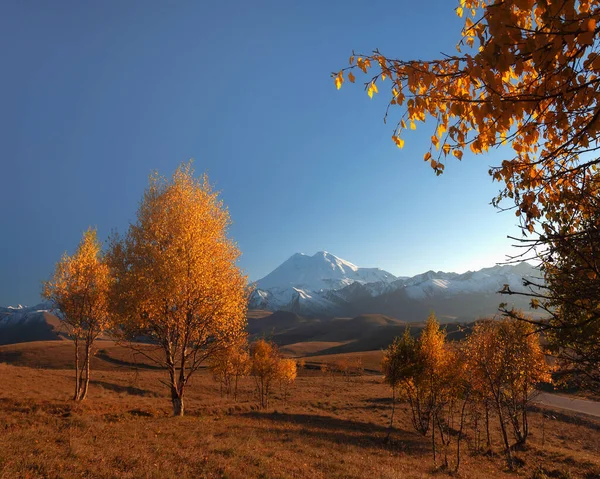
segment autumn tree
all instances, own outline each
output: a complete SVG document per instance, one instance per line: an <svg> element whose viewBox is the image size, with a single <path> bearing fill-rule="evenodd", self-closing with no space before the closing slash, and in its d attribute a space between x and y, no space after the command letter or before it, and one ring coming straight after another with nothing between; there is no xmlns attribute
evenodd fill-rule
<svg viewBox="0 0 600 479"><path fill-rule="evenodd" d="M509 144L515 154L489 172L495 180L504 182L505 187L496 201L506 198L513 200L524 227L531 231L538 220L572 222L571 215L580 209L576 203L585 179L595 176L594 166L600 162L594 155L600 130L598 96L600 61L597 38L600 9L598 0L550 2L539 0L508 2L497 0L460 0L455 12L466 19L456 54L429 60L395 59L377 51L367 55L352 54L349 67L333 74L338 89L347 77L353 83L357 71L374 73L365 84L370 97L384 86L384 80L389 79L389 116L395 113L399 119L392 138L400 148L404 145L403 134L406 129L415 129L429 117L435 126L429 150L424 157L438 174L444 171L444 158L454 157L460 160L466 148L478 155L504 143Z"/></svg>
<svg viewBox="0 0 600 479"><path fill-rule="evenodd" d="M392 348L387 355L388 359L384 359L383 367L387 370L386 380L391 386L392 382L401 385L401 391L408 401L411 409L413 425L418 432L425 435L429 432L435 407L437 391L440 384L439 379L441 362L443 357L444 339L444 334L441 330L433 312L427 320L425 327L416 341L412 338L407 328L402 338L392 343Z"/></svg>
<svg viewBox="0 0 600 479"><path fill-rule="evenodd" d="M539 338L531 324L525 321L506 319L499 323L497 335L497 344L503 345L504 361L509 366L506 370L504 391L505 397L504 401L517 445L525 444L529 435L528 409L537 391L536 387L539 383L551 381L550 370L544 353L540 345Z"/></svg>
<svg viewBox="0 0 600 479"><path fill-rule="evenodd" d="M280 355L277 346L261 338L251 346L251 364L250 373L255 379L257 390L260 400L260 404L262 408L268 407L271 389L273 382L277 380L279 373L279 369Z"/></svg>
<svg viewBox="0 0 600 479"><path fill-rule="evenodd" d="M433 312L429 317L418 339L413 339L408 328L402 337L396 338L384 352L382 367L385 382L392 388L392 413L390 423L390 432L393 425L395 399L397 390L409 401L414 429L423 435L431 434L431 440L434 463L437 463L437 444L441 443L445 468L449 468L449 453L452 440L455 435L457 443L457 458L455 467L457 471L460 463L460 446L463 436L464 421L470 394L470 388L464 372L465 366L461 352L447 343L445 331L441 328ZM459 430L456 436L452 430L456 417L459 421Z"/></svg>
<svg viewBox="0 0 600 479"><path fill-rule="evenodd" d="M195 178L191 164L183 164L176 171L170 180L153 173L138 210L136 222L130 225L125 237L114 236L111 241L110 262L116 280L113 295L113 310L118 317L121 332L127 338L144 338L162 350L162 356L148 355L167 369L174 416L184 415L184 394L191 377L206 360L240 341L245 334L247 298L247 281L236 263L240 253L236 245L227 235L230 218L227 210L211 187L206 176Z"/></svg>
<svg viewBox="0 0 600 479"><path fill-rule="evenodd" d="M420 366L418 381L421 382L426 395L425 405L431 425L431 434L434 463L436 462L436 430L443 431L441 417L444 402L449 394L448 390L451 385L448 381L446 370L450 360L446 346L445 333L440 327L435 315L431 313L419 338L417 343Z"/></svg>
<svg viewBox="0 0 600 479"><path fill-rule="evenodd" d="M296 359L279 359L278 364L277 377L280 383L280 387L283 393L284 399L284 403L287 399L290 386L296 381L298 365Z"/></svg>
<svg viewBox="0 0 600 479"><path fill-rule="evenodd" d="M527 255L541 256L543 269L551 288L539 297L530 291L524 291L552 311L553 325L537 321L537 326L567 332L554 336L575 359L582 356L593 361L592 369L598 367L597 351L590 351L586 339L591 323L596 333L599 321L597 305L576 304L581 290L556 286L552 265L553 255L546 252L568 239L571 251L584 256L590 253L584 237L597 230L599 186L598 157L600 126L600 66L599 37L600 1L594 0L549 2L545 0L507 1L459 0L454 12L465 21L455 53L431 59L398 59L376 50L369 54L352 54L347 67L332 74L338 90L345 81L355 82L357 71L366 74L365 88L369 96L385 90L388 100L385 119L394 118L393 142L402 149L407 131L416 129L427 120L432 136L423 158L439 176L449 158L461 160L465 150L479 156L504 145L505 159L488 171L491 177L502 185L492 203L504 209L514 209L523 231ZM559 245L555 251L565 262L574 258ZM587 278L585 272L578 279L578 285Z"/></svg>
<svg viewBox="0 0 600 479"><path fill-rule="evenodd" d="M513 465L512 450L514 446L509 439L509 432L511 428L517 445L525 444L529 431L527 409L534 395L536 385L541 382L550 380L549 369L539 342L539 338L531 324L511 318L505 318L500 320L488 320L477 323L468 339L467 350L467 361L468 367L475 377L473 380L482 385L492 397L495 411L497 415L509 466Z"/></svg>
<svg viewBox="0 0 600 479"><path fill-rule="evenodd" d="M234 400L237 400L238 387L239 379L248 375L250 366L250 359L246 342L240 342L223 349L212 356L209 360L209 367L212 372L214 380L219 382L222 396L223 392L228 396L233 393Z"/></svg>
<svg viewBox="0 0 600 479"><path fill-rule="evenodd" d="M102 252L102 248L95 229L89 228L83 235L75 253L71 256L65 253L56 265L52 278L43 284L43 296L52 302L58 317L66 327L75 345L75 385L74 400L81 401L86 398L90 379L90 361L93 354L94 342L109 324L108 305L108 294L111 282L109 269Z"/></svg>
<svg viewBox="0 0 600 479"><path fill-rule="evenodd" d="M580 387L600 389L600 203L596 206L598 213L582 222L575 232L566 236L558 234L545 237L546 249L541 253L545 282L526 281L529 291L516 293L530 295L532 308L543 311L549 319L532 322L538 329L544 331L550 349L558 361L563 373L562 378ZM503 313L521 320L520 312L505 308Z"/></svg>
<svg viewBox="0 0 600 479"><path fill-rule="evenodd" d="M411 337L409 328L407 327L402 337L396 337L386 350L384 350L381 366L384 376L384 381L389 385L392 390L392 408L387 438L388 440L393 427L395 411L396 397L398 389L406 380L406 386L409 391L413 389L410 386L411 381L415 374L414 369L418 367L416 363L416 352L414 339Z"/></svg>

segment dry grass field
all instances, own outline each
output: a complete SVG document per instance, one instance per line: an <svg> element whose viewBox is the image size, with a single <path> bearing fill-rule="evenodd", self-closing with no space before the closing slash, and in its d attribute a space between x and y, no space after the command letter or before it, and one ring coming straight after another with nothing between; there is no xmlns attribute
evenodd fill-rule
<svg viewBox="0 0 600 479"><path fill-rule="evenodd" d="M406 404L398 405L396 428L389 443L385 441L390 414L390 395L380 376L373 374L347 381L339 377L323 376L313 369L301 372L286 402L276 386L270 407L259 411L251 378L244 379L238 401L220 397L219 388L206 370L199 371L187 393L186 418L172 418L166 387L161 382L166 373L143 364L134 366L139 357L111 342L100 342L88 398L81 406L69 400L73 385L72 372L68 369L71 350L67 341L0 347L0 478L67 478L84 477L153 478L252 477L275 478L394 478L457 477L433 467L429 440L413 432ZM519 466L515 472L507 471L498 433L493 437L496 453L489 455L473 451L466 445L459 477L470 478L546 477L591 479L600 477L600 423L562 415L546 421L543 446L540 412L532 412L530 441L526 449L516 452ZM375 362L374 354L364 353L364 363ZM323 358L310 357L311 364Z"/></svg>

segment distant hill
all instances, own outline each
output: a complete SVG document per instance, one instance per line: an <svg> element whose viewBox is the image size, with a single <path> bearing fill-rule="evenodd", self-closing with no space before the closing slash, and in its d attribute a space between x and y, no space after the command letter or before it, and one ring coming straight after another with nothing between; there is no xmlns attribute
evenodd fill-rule
<svg viewBox="0 0 600 479"><path fill-rule="evenodd" d="M9 344L0 346L0 363L4 362L17 366L23 366L35 368L56 369L74 369L74 347L71 340L52 341L40 341L24 342L17 344ZM95 353L91 360L91 366L93 370L133 370L137 369L152 370L159 367L147 357L161 356L162 351L149 345L143 346L146 351L142 354L114 341L101 339L95 342ZM143 347L137 344L136 350Z"/></svg>
<svg viewBox="0 0 600 479"><path fill-rule="evenodd" d="M65 332L59 319L54 315L49 312L49 305L43 303L32 307L0 307L0 345L37 341L46 341L61 340L65 337Z"/></svg>
<svg viewBox="0 0 600 479"><path fill-rule="evenodd" d="M306 318L290 312L278 311L267 317L250 319L248 328L252 339L266 337L276 342L284 353L294 356L309 356L317 354L332 354L376 350L386 348L396 336L403 335L405 330L408 325L412 334L417 335L424 326L424 321L411 323L381 314L363 314L352 318L346 317L326 319L314 318ZM468 329L469 325L453 323L445 325L451 339L459 339L464 337L464 329Z"/></svg>
<svg viewBox="0 0 600 479"><path fill-rule="evenodd" d="M501 301L520 309L529 310L529 300L519 296L502 296L498 292L508 285L512 291L524 291L522 283L524 278L539 280L540 271L527 263L497 266L460 274L454 273L429 271L412 277L396 277L382 270L374 268L360 268L347 261L324 251L311 256L295 254L263 279L256 281L256 287L250 299L250 307L273 311L288 311L303 317L327 318L340 317L353 317L364 314L375 313L403 319L409 322L422 321L433 309L441 322L469 322L481 317L495 314Z"/></svg>

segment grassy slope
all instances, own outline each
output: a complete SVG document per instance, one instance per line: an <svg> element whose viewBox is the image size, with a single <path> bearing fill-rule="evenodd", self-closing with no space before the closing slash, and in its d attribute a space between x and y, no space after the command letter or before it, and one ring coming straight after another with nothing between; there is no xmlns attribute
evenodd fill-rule
<svg viewBox="0 0 600 479"><path fill-rule="evenodd" d="M97 359L88 400L82 405L71 404L72 371L57 366L68 363L69 348L48 350L51 370L0 363L0 478L27 477L312 477L407 477L429 477L433 472L428 440L413 432L406 405L400 405L392 443L384 443L390 409L388 389L375 374L347 382L340 378L301 373L286 403L277 389L269 410L258 412L250 378L242 382L239 402L220 397L217 386L206 371L200 371L188 389L187 409L189 416L182 419L171 418L166 388L159 381L166 379L164 371L132 367L124 363L131 359L117 344L105 342L102 346L108 360ZM466 447L461 477L530 477L541 463L555 477L600 477L600 424L574 424L561 418L546 423L545 446L541 448L540 415L533 413L531 445L516 455L525 463L514 475L506 472L502 455L485 456L471 454ZM32 343L28 348L19 347L21 364L40 365L33 358L34 347ZM376 363L378 352L362 353L365 364L369 356ZM499 448L500 436L496 434L493 442ZM41 343L36 351L44 350L49 343ZM446 477L445 473L436 473L436 477Z"/></svg>

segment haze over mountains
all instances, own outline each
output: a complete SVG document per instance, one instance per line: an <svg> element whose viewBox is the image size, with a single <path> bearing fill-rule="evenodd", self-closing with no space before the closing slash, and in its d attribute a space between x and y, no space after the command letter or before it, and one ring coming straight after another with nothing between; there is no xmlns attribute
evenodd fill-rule
<svg viewBox="0 0 600 479"><path fill-rule="evenodd" d="M514 296L508 298L497 293L507 284L514 291L523 290L523 278L540 278L540 272L526 262L513 265L496 266L462 274L430 271L413 277L398 277L378 268L361 268L330 253L322 251L312 256L296 253L264 278L257 281L250 302L250 308L288 311L307 316L353 316L376 313L383 314L410 322L423 320L433 309L440 319L450 321L472 321L479 317L496 313L499 303L506 302L522 309L528 309L528 300Z"/></svg>
<svg viewBox="0 0 600 479"><path fill-rule="evenodd" d="M409 323L422 323L433 310L442 323L464 323L495 314L501 301L528 311L528 300L517 296L504 297L497 292L507 285L514 291L522 291L522 278L539 278L539 271L527 263L492 267L462 274L430 271L411 277L398 277L379 268L361 268L330 253L321 251L312 256L296 253L257 283L249 304L250 309L261 311L250 311L248 329L253 336L270 335L281 345L310 342L315 344L314 351L325 349L327 345L335 349L361 350L383 347ZM50 313L51 305L45 302L32 307L0 307L0 345L19 342L60 339L65 336L59 320ZM278 313L269 316L269 311Z"/></svg>

